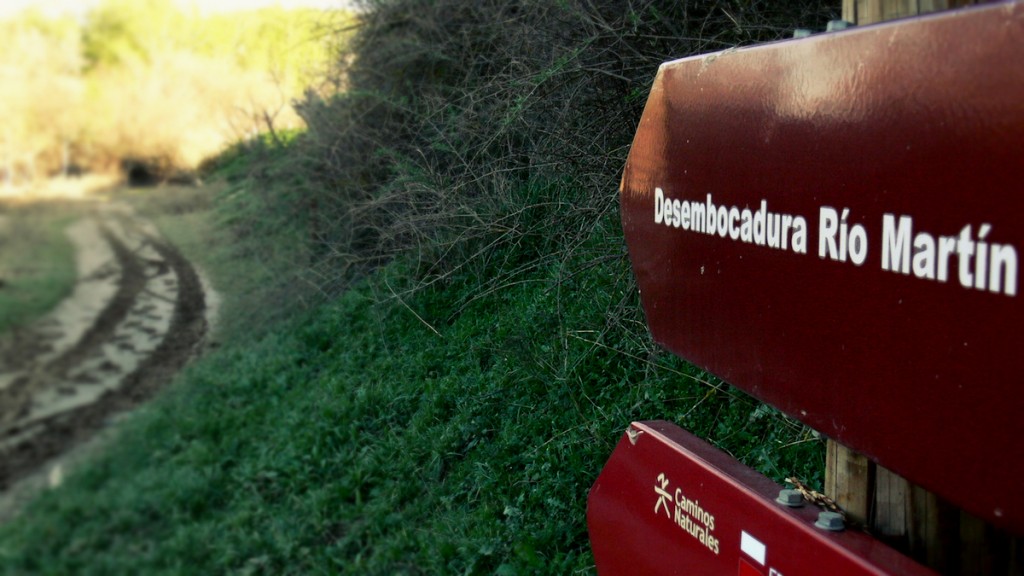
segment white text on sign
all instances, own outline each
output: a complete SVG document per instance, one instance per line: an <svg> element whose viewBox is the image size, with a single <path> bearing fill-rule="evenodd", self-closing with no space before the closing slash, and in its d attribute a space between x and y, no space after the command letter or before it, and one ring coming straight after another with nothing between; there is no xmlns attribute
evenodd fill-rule
<svg viewBox="0 0 1024 576"><path fill-rule="evenodd" d="M887 213L882 214L880 264L882 270L947 284L952 277L964 288L1016 297L1019 275L1017 250L1013 245L992 241L993 227L989 222L978 225L967 224L953 233L937 234L915 229L912 216ZM804 216L770 211L767 199L762 199L757 208L717 205L710 193L701 201L672 198L667 196L662 188L656 187L654 197L654 223L687 231L803 255L807 255L809 227ZM864 225L851 221L851 209L823 206L819 208L817 254L820 259L861 266L870 259L869 238Z"/></svg>

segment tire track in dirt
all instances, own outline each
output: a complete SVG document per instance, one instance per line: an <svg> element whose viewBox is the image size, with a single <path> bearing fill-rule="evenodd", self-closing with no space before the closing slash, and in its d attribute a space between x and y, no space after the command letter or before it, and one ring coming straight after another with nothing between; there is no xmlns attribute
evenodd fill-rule
<svg viewBox="0 0 1024 576"><path fill-rule="evenodd" d="M96 321L83 335L78 343L51 363L47 368L57 377L66 377L68 370L80 363L97 349L102 344L112 337L118 324L127 317L132 305L146 284L142 265L129 248L108 229L103 229L103 237L113 251L121 271L118 289L109 305L105 308Z"/></svg>
<svg viewBox="0 0 1024 576"><path fill-rule="evenodd" d="M132 305L145 285L142 266L127 247L108 230L102 230L102 237L114 254L121 273L116 293L94 322L83 334L78 342L51 361L33 366L26 370L7 387L0 390L0 414L0 429L10 434L17 434L20 419L24 419L34 391L51 384L55 380L67 379L69 370L93 355L102 344L111 339L118 325L127 317ZM19 355L22 362L33 361L31 357ZM18 412L6 407L20 406ZM4 438L0 435L0 447Z"/></svg>
<svg viewBox="0 0 1024 576"><path fill-rule="evenodd" d="M79 285L67 304L58 307L54 315L0 343L0 492L105 427L112 416L139 405L159 391L200 349L207 333L206 294L197 272L177 250L161 239L154 228L120 205L98 206L86 219L87 227L95 227L90 237L101 240L101 245L80 245L78 249L99 251L104 261L94 266L93 277L80 270ZM65 320L73 315L91 322L71 343L66 335L76 336L74 323Z"/></svg>

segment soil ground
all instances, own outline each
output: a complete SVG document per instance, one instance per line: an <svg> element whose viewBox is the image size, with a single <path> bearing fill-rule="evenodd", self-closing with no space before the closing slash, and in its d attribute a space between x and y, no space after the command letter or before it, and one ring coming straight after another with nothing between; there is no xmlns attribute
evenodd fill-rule
<svg viewBox="0 0 1024 576"><path fill-rule="evenodd" d="M106 201L83 201L84 214L66 230L76 249L77 282L73 292L52 311L37 322L0 337L0 522L12 518L35 489L59 483L68 466L81 457L83 446L94 445L117 416L147 400L173 377L201 348L209 331L208 302L217 300L191 264L161 237L155 228L124 205Z"/></svg>

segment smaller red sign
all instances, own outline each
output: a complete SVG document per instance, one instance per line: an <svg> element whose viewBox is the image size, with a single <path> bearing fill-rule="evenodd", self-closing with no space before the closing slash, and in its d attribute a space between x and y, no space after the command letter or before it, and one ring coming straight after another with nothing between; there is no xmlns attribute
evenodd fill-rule
<svg viewBox="0 0 1024 576"><path fill-rule="evenodd" d="M838 576L876 574L922 575L934 573L862 532L851 530L832 532L815 526L820 511L809 503L797 509L776 502L781 486L671 423L659 421L631 424L589 493L587 515L590 538L599 574L694 575L786 576L826 574Z"/></svg>

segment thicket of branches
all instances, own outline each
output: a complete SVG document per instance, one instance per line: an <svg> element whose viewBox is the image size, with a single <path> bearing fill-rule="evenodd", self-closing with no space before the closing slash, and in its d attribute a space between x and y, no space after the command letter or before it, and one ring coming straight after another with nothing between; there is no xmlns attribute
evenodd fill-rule
<svg viewBox="0 0 1024 576"><path fill-rule="evenodd" d="M305 199L321 251L319 281L328 286L343 283L353 272L376 266L400 252L419 254L421 280L435 279L507 245L524 246L534 239L539 250L565 254L614 214L620 172L658 64L670 59L788 37L796 27L821 28L840 12L837 0L560 0L364 0L363 20L347 50L337 56L336 79L347 88L333 99L307 98L299 110L310 127L302 151L316 169Z"/></svg>

